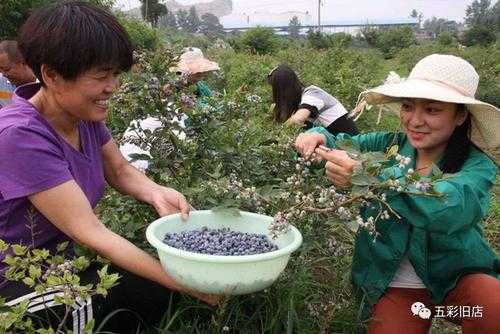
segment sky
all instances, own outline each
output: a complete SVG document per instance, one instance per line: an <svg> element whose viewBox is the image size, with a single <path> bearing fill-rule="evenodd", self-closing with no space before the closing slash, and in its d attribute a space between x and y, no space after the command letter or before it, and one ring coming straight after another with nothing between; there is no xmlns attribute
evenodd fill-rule
<svg viewBox="0 0 500 334"><path fill-rule="evenodd" d="M433 16L446 18L457 21L463 21L466 7L474 0L408 0L404 1L388 0L322 0L321 17L322 21L346 22L350 21L365 22L369 20L399 19L408 17L412 9L422 12L425 20ZM290 12L302 13L306 17L315 22L317 22L318 0L233 0L233 13L228 17L220 19L222 23L239 19L248 15L251 21L259 16L272 14L285 15ZM125 10L139 6L139 0L116 0L117 6ZM211 0L177 0L180 4L189 5L201 2L207 2Z"/></svg>

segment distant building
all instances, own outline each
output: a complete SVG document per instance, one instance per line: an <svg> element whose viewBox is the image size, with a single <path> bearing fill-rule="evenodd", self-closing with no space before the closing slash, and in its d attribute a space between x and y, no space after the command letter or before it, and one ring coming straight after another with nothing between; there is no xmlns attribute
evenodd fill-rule
<svg viewBox="0 0 500 334"><path fill-rule="evenodd" d="M369 26L381 28L386 28L402 26L408 26L416 28L420 25L417 18L401 18L399 19L381 19L357 21L338 21L326 20L321 22L321 31L330 34L342 32L354 35L358 34L363 27ZM231 15L231 18L222 17L221 22L226 32L243 31L259 26L272 28L278 32L285 33L288 28L288 24L291 17L288 17L285 21L284 19L271 21L264 19L261 15L258 19L253 19L251 14L242 20L235 17L235 15ZM303 20L297 15L301 24L301 33L305 33L310 29L316 29L318 25L314 21L311 15L305 16L309 20Z"/></svg>

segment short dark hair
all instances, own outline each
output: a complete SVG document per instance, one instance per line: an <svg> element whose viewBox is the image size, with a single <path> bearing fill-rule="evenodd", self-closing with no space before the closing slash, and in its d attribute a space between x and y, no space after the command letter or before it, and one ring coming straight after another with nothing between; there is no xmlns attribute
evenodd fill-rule
<svg viewBox="0 0 500 334"><path fill-rule="evenodd" d="M19 51L17 41L11 40L5 40L0 42L0 53L4 53L7 54L8 59L12 62L19 63L23 61L22 57Z"/></svg>
<svg viewBox="0 0 500 334"><path fill-rule="evenodd" d="M274 120L281 123L286 121L290 116L296 112L300 103L304 86L300 81L295 72L287 65L279 65L269 74L267 79L269 84L272 86L273 100L275 106L273 114Z"/></svg>
<svg viewBox="0 0 500 334"><path fill-rule="evenodd" d="M63 1L40 9L34 12L21 27L18 38L19 48L26 63L33 71L36 77L44 84L41 74L41 66L44 65L55 71L67 80L75 79L81 74L95 67L107 66L128 72L133 63L133 49L128 34L112 14L101 8L83 1Z"/></svg>

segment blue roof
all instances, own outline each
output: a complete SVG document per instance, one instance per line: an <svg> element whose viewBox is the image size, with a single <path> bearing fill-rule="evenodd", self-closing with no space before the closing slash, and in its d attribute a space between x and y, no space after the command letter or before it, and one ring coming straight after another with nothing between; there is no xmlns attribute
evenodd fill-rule
<svg viewBox="0 0 500 334"><path fill-rule="evenodd" d="M418 24L418 19L412 18L393 18L391 19L364 19L354 20L325 20L320 23L323 25L338 25L361 26L369 24L374 25L385 25L408 24ZM231 22L225 23L222 17L222 23L225 29L238 28L249 28L258 26L273 27L277 27L288 26L289 20L285 21L273 21L273 22L261 20L262 21L256 20L247 25L247 22ZM302 22L302 25L307 26L311 25L315 26L318 22L313 20L312 22Z"/></svg>

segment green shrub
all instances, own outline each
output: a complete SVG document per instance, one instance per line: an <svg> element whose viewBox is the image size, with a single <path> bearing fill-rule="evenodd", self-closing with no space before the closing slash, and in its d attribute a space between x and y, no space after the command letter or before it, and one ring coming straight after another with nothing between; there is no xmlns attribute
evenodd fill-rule
<svg viewBox="0 0 500 334"><path fill-rule="evenodd" d="M321 31L317 31L310 30L307 34L307 40L309 44L310 47L316 49L326 49L331 46L331 42L327 35L320 32Z"/></svg>
<svg viewBox="0 0 500 334"><path fill-rule="evenodd" d="M310 47L318 50L325 49L335 46L338 47L348 47L352 40L352 36L348 34L344 33L337 33L329 35L318 31L312 31L312 30L307 33L307 40Z"/></svg>
<svg viewBox="0 0 500 334"><path fill-rule="evenodd" d="M277 37L272 29L263 27L257 27L244 32L241 36L239 42L242 48L252 53L257 54L267 54L271 53L277 49L279 41L278 41Z"/></svg>
<svg viewBox="0 0 500 334"><path fill-rule="evenodd" d="M453 46L445 45L438 43L426 43L421 45L414 45L400 51L396 56L396 58L400 66L400 67L396 69L400 75L406 76L416 64L420 60L426 56L436 53L446 54L450 54L458 56L460 55L460 50L457 46Z"/></svg>
<svg viewBox="0 0 500 334"><path fill-rule="evenodd" d="M437 42L441 45L448 46L455 44L456 44L456 40L455 36L452 33L448 32L443 32L439 34L437 38Z"/></svg>
<svg viewBox="0 0 500 334"><path fill-rule="evenodd" d="M376 47L377 45L378 39L381 33L381 32L378 28L370 26L364 26L360 31L360 33L362 37L366 42L369 46Z"/></svg>
<svg viewBox="0 0 500 334"><path fill-rule="evenodd" d="M119 19L120 23L124 26L128 33L131 39L133 44L136 49L143 49L152 50L156 49L159 45L159 39L156 30L152 28L141 20L129 18L122 16Z"/></svg>
<svg viewBox="0 0 500 334"><path fill-rule="evenodd" d="M376 45L382 52L386 58L393 58L398 51L402 49L406 48L417 43L413 30L409 27L400 27L396 28L389 29L381 33L376 39Z"/></svg>
<svg viewBox="0 0 500 334"><path fill-rule="evenodd" d="M352 35L346 33L340 32L341 33L336 33L331 35L330 40L331 38L331 45L336 46L344 48L348 47L353 41L353 39Z"/></svg>
<svg viewBox="0 0 500 334"><path fill-rule="evenodd" d="M485 46L494 43L496 40L496 36L494 32L490 27L484 26L475 26L465 32L463 37L462 42L465 46L480 45Z"/></svg>
<svg viewBox="0 0 500 334"><path fill-rule="evenodd" d="M213 43L214 39L209 37L204 34L200 33L189 33L185 31L174 28L163 28L158 30L158 35L161 41L165 42L167 44L178 48L189 47L196 47L202 49L206 49L210 47Z"/></svg>

